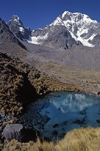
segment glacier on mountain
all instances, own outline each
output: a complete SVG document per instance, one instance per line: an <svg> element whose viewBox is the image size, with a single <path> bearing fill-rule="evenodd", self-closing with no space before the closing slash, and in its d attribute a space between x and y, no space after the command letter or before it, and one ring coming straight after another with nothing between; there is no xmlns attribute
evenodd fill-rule
<svg viewBox="0 0 100 151"><path fill-rule="evenodd" d="M28 39L28 41L29 43L40 44L43 42L40 42L48 37L48 33L44 36L37 36L39 37L33 36Z"/></svg>

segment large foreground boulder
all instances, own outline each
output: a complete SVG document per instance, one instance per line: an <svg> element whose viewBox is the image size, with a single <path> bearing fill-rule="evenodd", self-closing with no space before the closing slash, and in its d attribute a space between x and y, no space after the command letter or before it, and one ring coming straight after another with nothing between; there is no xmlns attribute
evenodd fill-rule
<svg viewBox="0 0 100 151"><path fill-rule="evenodd" d="M36 141L36 132L32 129L25 129L22 124L8 124L3 130L3 136L5 139L11 141L9 140L15 139L21 142L27 142L31 140Z"/></svg>
<svg viewBox="0 0 100 151"><path fill-rule="evenodd" d="M3 132L3 136L4 134L5 139L10 141L12 139L18 139L16 140L21 141L22 137L21 132L23 128L24 127L20 124L9 124L4 128Z"/></svg>

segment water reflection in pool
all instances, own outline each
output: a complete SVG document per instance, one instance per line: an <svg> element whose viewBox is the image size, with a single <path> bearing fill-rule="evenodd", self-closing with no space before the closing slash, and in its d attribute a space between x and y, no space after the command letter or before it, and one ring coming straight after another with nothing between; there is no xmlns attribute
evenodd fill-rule
<svg viewBox="0 0 100 151"><path fill-rule="evenodd" d="M61 92L53 92L42 97L35 103L32 103L28 108L28 110L26 114L21 118L21 122L22 122L24 126L30 128L30 129L34 127L36 131L39 131L42 137L45 137L50 139L51 141L54 137L57 138L57 137L60 139L69 131L75 128L85 127L89 126L96 127L100 125L100 98L92 95L82 94L77 93L73 93L63 91Z"/></svg>

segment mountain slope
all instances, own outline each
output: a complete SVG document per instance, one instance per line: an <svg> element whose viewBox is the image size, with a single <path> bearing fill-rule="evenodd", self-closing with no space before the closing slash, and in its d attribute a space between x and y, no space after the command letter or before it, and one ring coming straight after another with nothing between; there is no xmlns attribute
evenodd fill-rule
<svg viewBox="0 0 100 151"><path fill-rule="evenodd" d="M25 46L23 45L19 39L17 39L17 37L13 34L9 28L9 27L0 17L0 51L8 53L12 55L23 57L25 57L28 53Z"/></svg>

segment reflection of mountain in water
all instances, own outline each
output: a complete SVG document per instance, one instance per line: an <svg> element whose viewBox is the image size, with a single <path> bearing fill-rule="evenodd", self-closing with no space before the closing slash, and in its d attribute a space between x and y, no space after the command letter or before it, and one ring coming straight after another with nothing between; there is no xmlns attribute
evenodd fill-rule
<svg viewBox="0 0 100 151"><path fill-rule="evenodd" d="M53 92L44 96L40 98L39 99L37 105L34 106L34 103L30 105L28 110L21 120L22 124L23 122L25 127L26 126L30 128L33 128L40 133L40 137L45 137L51 140L52 140L55 135L55 140L58 136L59 139L62 139L67 132L75 128L85 127L89 126L96 127L100 125L100 104L99 97L98 97L91 95L75 93L66 92L62 91L64 92Z"/></svg>
<svg viewBox="0 0 100 151"><path fill-rule="evenodd" d="M87 94L87 96L84 94L69 94L64 97L63 96L59 97L59 101L57 97L57 99L53 99L52 102L53 104L56 108L61 110L63 112L61 113L66 113L70 111L71 112L76 112L84 110L86 107L91 106L95 103L96 103L95 99L93 99L93 96L88 96Z"/></svg>

